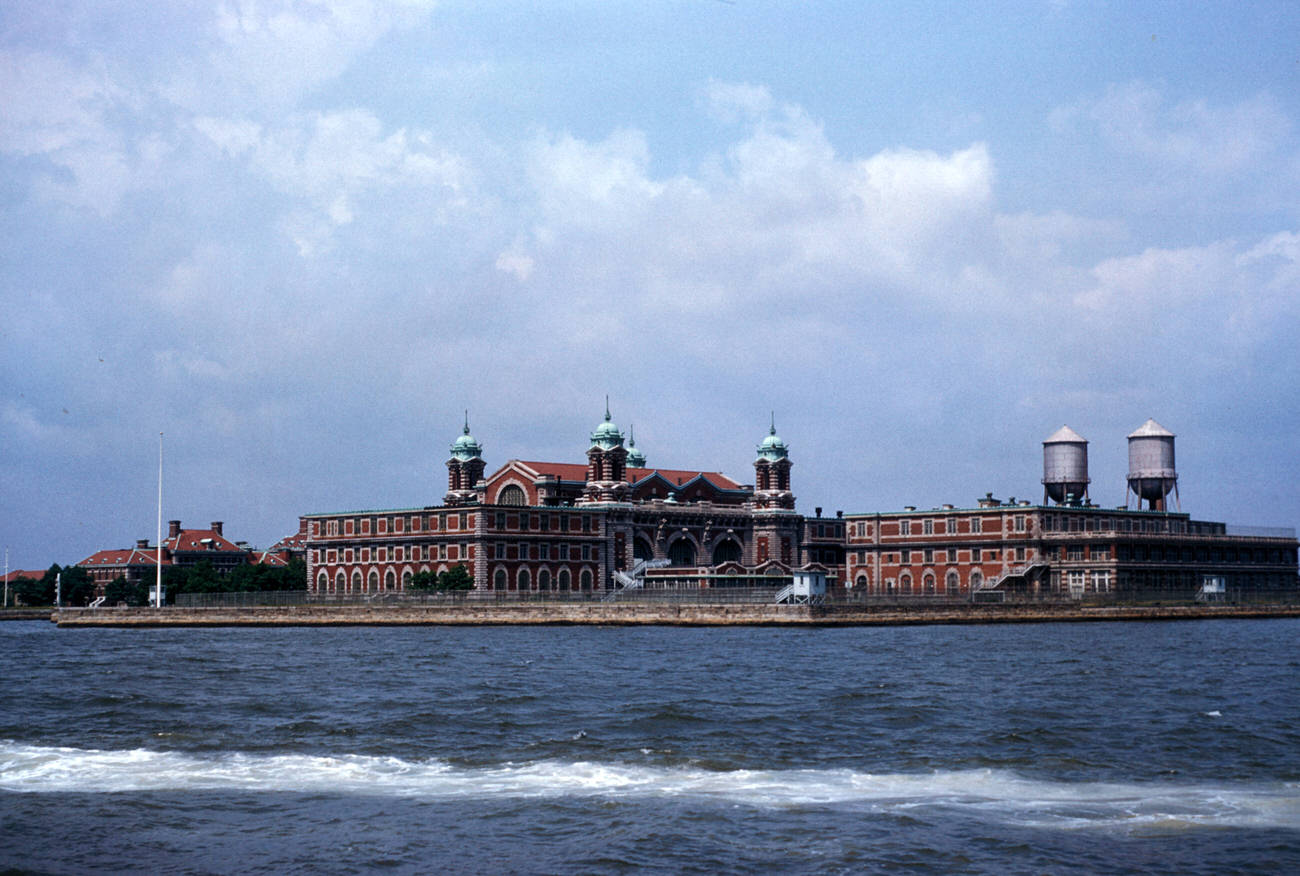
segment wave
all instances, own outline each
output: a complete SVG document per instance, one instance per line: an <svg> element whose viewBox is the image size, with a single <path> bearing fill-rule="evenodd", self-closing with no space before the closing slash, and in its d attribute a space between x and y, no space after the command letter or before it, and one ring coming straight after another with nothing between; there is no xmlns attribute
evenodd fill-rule
<svg viewBox="0 0 1300 876"><path fill-rule="evenodd" d="M884 814L915 815L926 809L962 812L983 819L1030 826L1069 828L1116 825L1126 827L1243 827L1300 829L1300 783L1238 785L1076 782L1033 779L1006 770L979 769L910 774L875 774L849 770L714 770L619 763L545 761L472 768L454 766L442 760L407 761L395 757L228 753L197 755L174 751L77 749L0 742L0 791L16 793L112 793L194 791L276 792L473 799L590 797L611 799L672 798L774 808L853 806Z"/></svg>

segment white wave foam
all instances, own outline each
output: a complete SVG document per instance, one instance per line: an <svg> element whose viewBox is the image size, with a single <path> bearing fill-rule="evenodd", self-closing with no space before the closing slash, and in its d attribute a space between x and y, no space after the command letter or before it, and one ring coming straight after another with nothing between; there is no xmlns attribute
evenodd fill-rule
<svg viewBox="0 0 1300 876"><path fill-rule="evenodd" d="M926 774L872 774L846 770L711 770L626 764L548 761L463 769L439 760L407 761L395 757L223 754L199 756L178 752L142 750L106 751L0 743L0 792L113 792L224 790L454 798L588 797L709 799L766 808L852 805L883 813L913 811L919 808L954 810L989 820L1045 827L1069 828L1114 825L1129 827L1234 826L1300 828L1300 785L1191 785L1044 781L997 770L940 771Z"/></svg>

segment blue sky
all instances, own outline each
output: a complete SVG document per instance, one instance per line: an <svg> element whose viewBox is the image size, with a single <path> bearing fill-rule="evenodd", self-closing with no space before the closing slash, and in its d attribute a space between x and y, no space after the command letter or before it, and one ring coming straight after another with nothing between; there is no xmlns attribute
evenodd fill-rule
<svg viewBox="0 0 1300 876"><path fill-rule="evenodd" d="M0 8L0 377L0 537L15 568L65 563L154 534L157 433L167 433L165 518L226 521L228 535L264 546L295 529L299 513L436 504L446 489L445 459L466 407L491 469L511 457L580 462L606 397L654 466L719 469L745 482L771 411L792 452L799 507L855 511L970 504L982 494L1040 498L1041 442L1064 422L1089 439L1093 500L1123 503L1127 434L1151 416L1177 434L1183 510L1240 524L1295 526L1300 264L1300 18L1293 3L832 3L692 2L547 4L382 2L65 3L12 1Z"/></svg>

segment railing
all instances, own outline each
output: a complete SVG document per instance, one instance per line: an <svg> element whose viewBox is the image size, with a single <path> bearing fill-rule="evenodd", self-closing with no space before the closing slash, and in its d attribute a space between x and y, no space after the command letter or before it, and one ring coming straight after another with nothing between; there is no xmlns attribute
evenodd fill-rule
<svg viewBox="0 0 1300 876"><path fill-rule="evenodd" d="M1273 538L1286 538L1295 539L1297 535L1295 528L1287 527L1276 527L1254 526L1227 524L1225 528L1227 535Z"/></svg>
<svg viewBox="0 0 1300 876"><path fill-rule="evenodd" d="M184 609L290 606L443 606L496 604L560 604L601 602L612 592L617 592L619 603L746 604L774 603L783 593L783 588L773 587L636 589L628 591L459 591L451 592L354 594L318 597L303 591L284 591L178 594L176 607ZM1100 593L1086 592L1076 597L1066 592L985 590L950 594L871 594L860 592L828 594L823 603L833 608L926 610L969 606L982 595L1000 594L1002 606L1065 605L1092 607L1127 605L1189 605L1197 603L1199 588L1172 590L1114 590ZM1300 585L1295 588L1258 590L1230 589L1215 598L1216 604L1257 605L1300 605Z"/></svg>

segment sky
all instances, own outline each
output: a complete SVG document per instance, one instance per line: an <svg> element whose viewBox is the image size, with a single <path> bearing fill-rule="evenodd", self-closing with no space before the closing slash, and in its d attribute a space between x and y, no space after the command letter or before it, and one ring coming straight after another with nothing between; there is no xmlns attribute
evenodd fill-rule
<svg viewBox="0 0 1300 876"><path fill-rule="evenodd" d="M1041 500L1042 441L1065 423L1090 441L1091 499L1111 508L1125 503L1126 435L1151 417L1176 434L1181 508L1196 517L1245 525L1300 525L1296 434L1300 434L1300 14L1293 2L777 2L697 0L519 3L400 0L175 2L7 0L0 9L0 534L11 568L44 568L156 535L159 437L163 433L164 517L198 527L222 519L227 536L263 547L294 531L302 513L437 505L446 489L448 447L468 417L490 471L511 458L580 463L605 406L655 466L722 471L745 483L771 418L790 448L798 507L807 514L973 505L983 494Z"/></svg>

